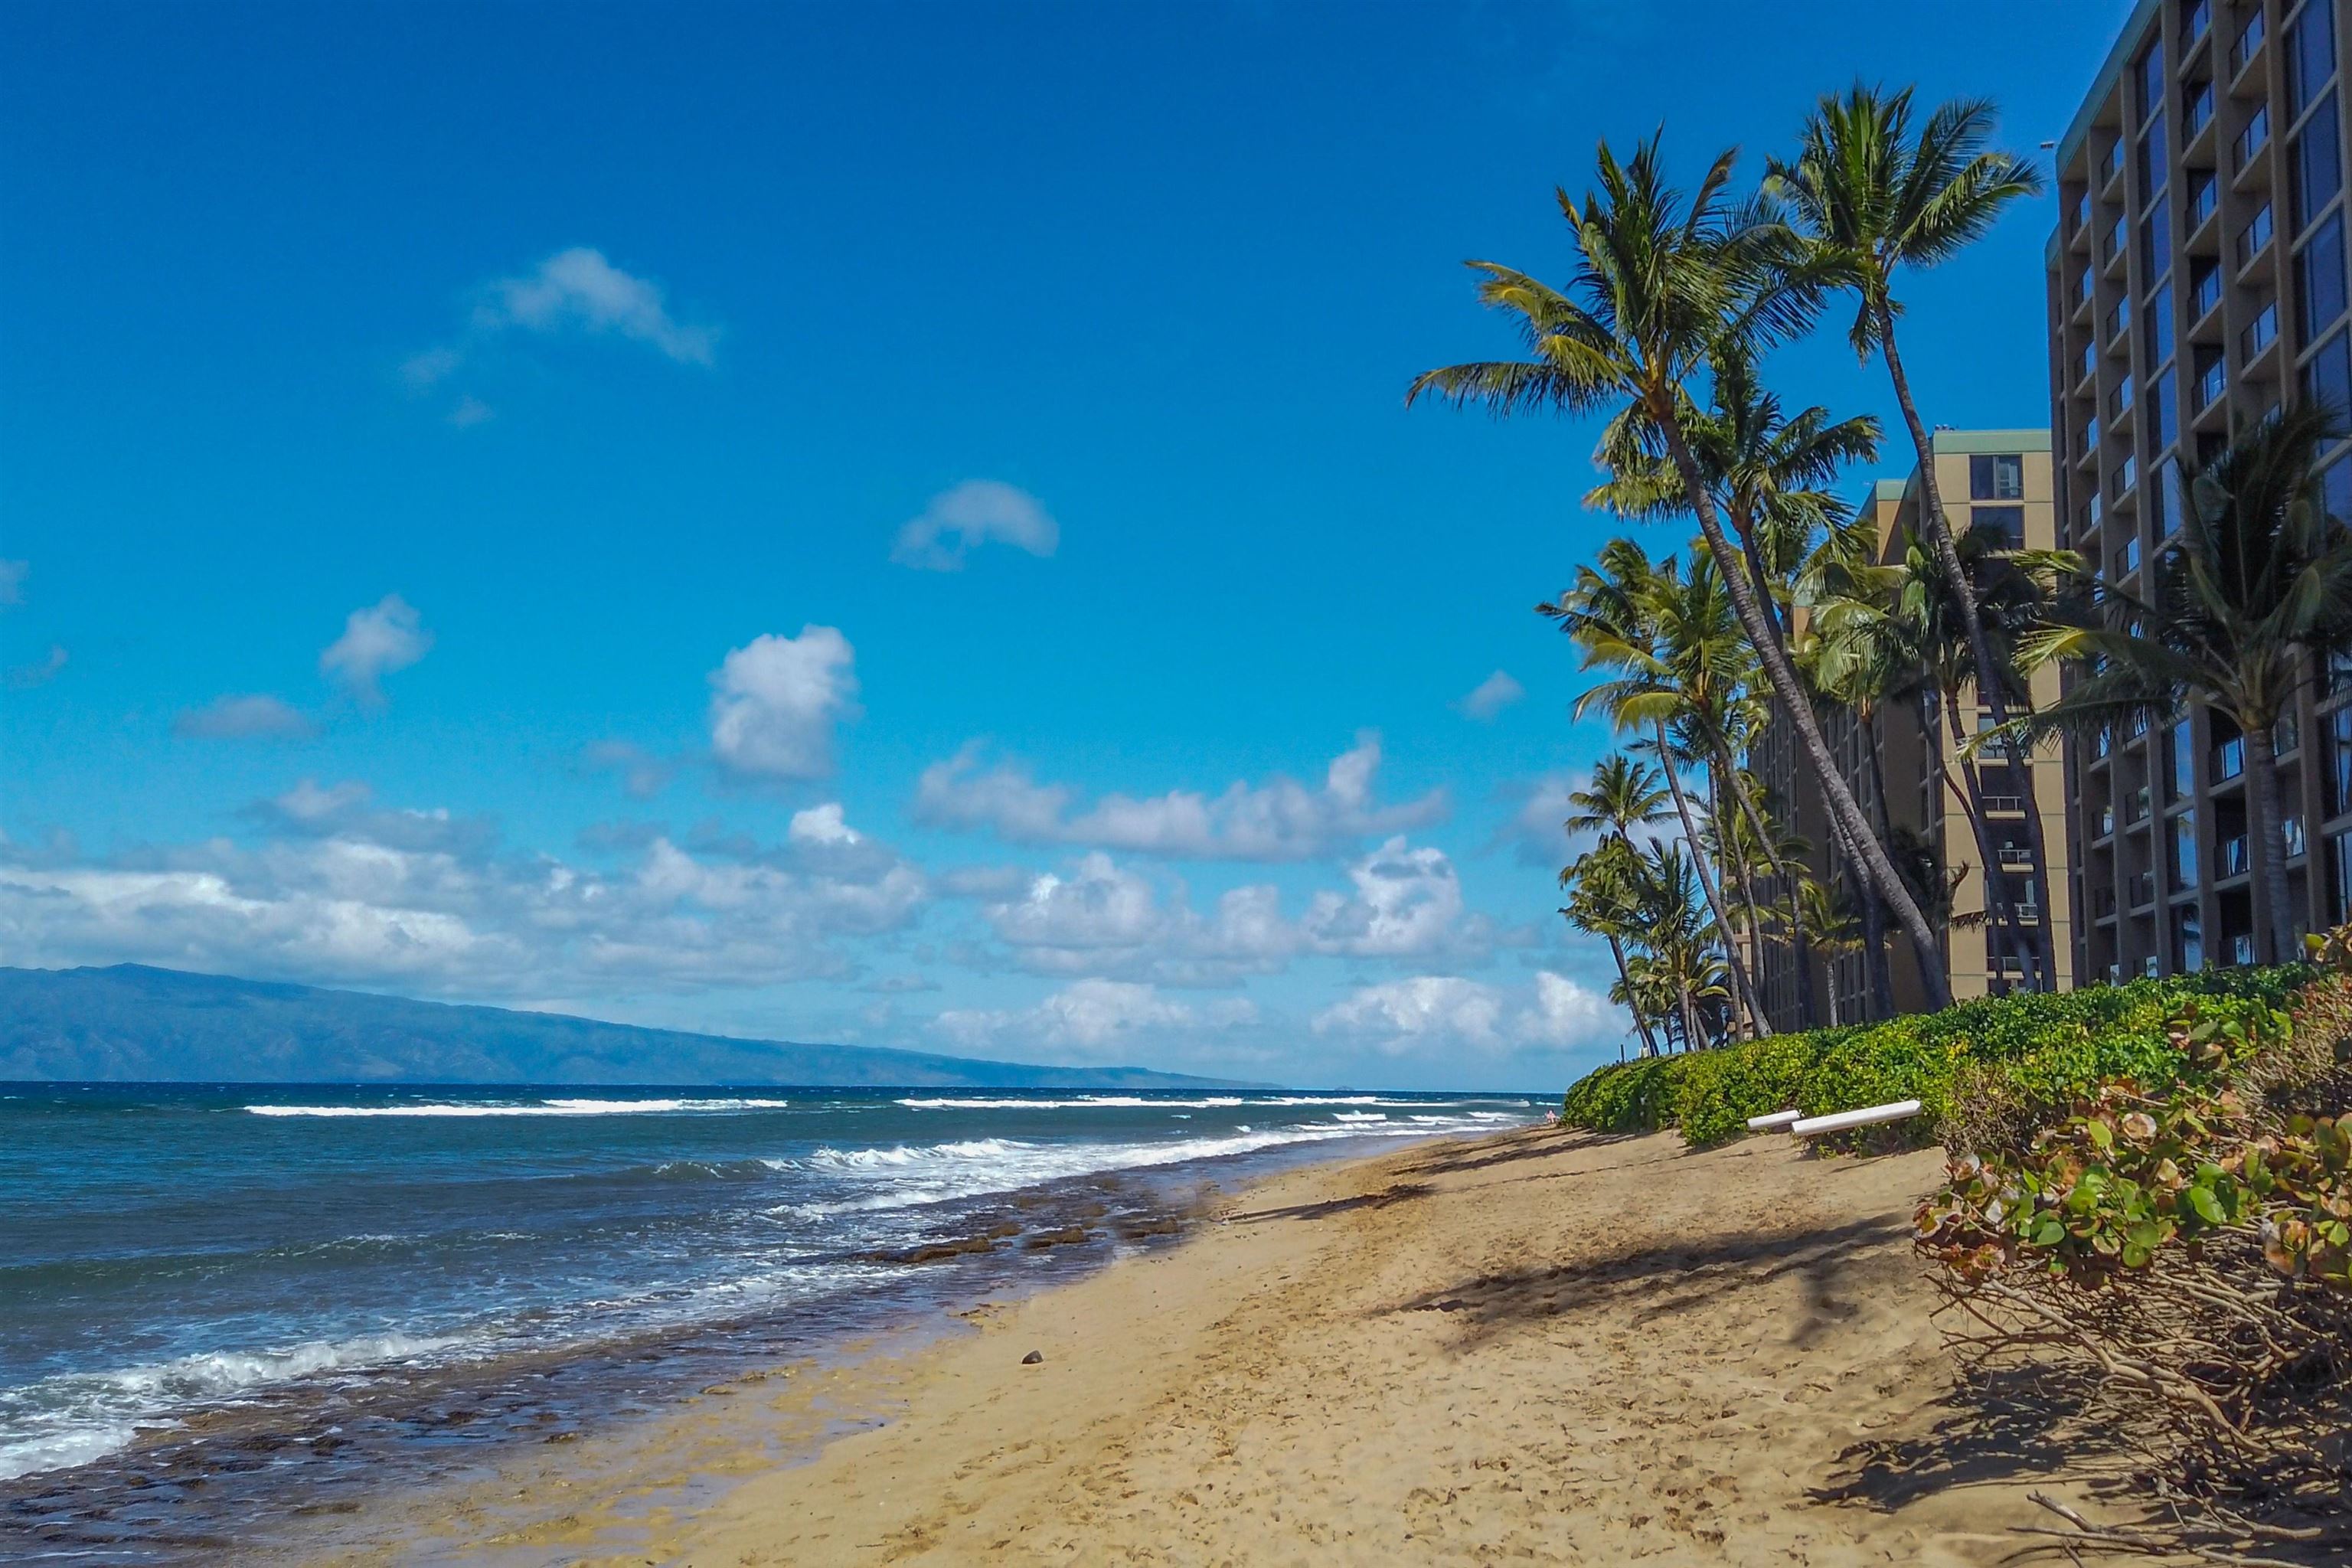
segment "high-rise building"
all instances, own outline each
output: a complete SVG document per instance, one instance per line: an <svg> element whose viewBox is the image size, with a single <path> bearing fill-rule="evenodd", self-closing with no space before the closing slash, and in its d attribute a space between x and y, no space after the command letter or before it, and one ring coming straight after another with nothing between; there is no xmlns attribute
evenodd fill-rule
<svg viewBox="0 0 2352 1568"><path fill-rule="evenodd" d="M1962 684L1955 704L1927 690L1891 694L1864 711L1841 708L1824 714L1824 735L1857 799L1903 864L1940 940L1940 967L1956 1001L2025 987L2034 966L2012 943L2012 931L2053 959L2047 988L2067 988L2075 972L2063 767L2059 746L1961 748L1992 721L1972 686ZM2053 549L2058 538L2049 433L2038 429L1936 430L1930 441L1937 487L1951 527L2006 551ZM1820 790L1799 787L1803 773L1782 722L1764 734L1753 764L1796 833L1809 847L1812 876L1858 900L1857 883L1832 853L1832 828ZM1858 511L1874 527L1878 562L1896 565L1922 547L1924 493L1916 469L1906 479L1878 480ZM1820 1017L1851 1021L1880 1016L1859 952L1814 962L1815 997ZM1759 954L1760 992L1775 1029L1802 1027L1801 994L1790 952L1775 940ZM1924 1011L1927 994L1910 945L1890 921L1886 936L1893 1012ZM2032 843L2026 815L2029 800L2039 809L2049 860L2046 902L2031 875ZM2047 668L2035 676L2032 695L2038 705L2056 698L2059 672ZM1987 918L1988 904L2007 906L2016 923Z"/></svg>
<svg viewBox="0 0 2352 1568"><path fill-rule="evenodd" d="M2342 0L2145 0L2135 9L2055 153L2059 221L2046 251L2059 539L2116 586L2147 593L2154 563L2183 518L2185 475L2282 405L2312 399L2352 414L2352 329L2347 323L2346 110L2339 66L2351 50ZM2074 972L2087 980L2185 972L2211 963L2266 961L2261 859L2249 842L2245 746L2230 721L2200 706L2175 724L2070 746L2066 766L2077 857ZM2352 671L2315 671L2277 741L2289 846L2287 895L2304 930L2346 919L2352 869ZM2333 453L2325 476L2331 511L2352 518L2352 456Z"/></svg>

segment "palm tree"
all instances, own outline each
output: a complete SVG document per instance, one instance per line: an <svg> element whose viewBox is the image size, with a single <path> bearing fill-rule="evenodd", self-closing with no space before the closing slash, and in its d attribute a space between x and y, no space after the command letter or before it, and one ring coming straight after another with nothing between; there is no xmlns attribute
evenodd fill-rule
<svg viewBox="0 0 2352 1568"><path fill-rule="evenodd" d="M2285 837L2273 733L2312 658L2352 647L2352 535L2327 515L2314 460L2337 433L2336 411L2304 405L2262 424L2192 478L2181 534L2155 562L2153 598L2144 601L2102 584L2097 612L2083 626L2052 626L2026 639L2020 661L2031 669L2055 660L2074 661L2082 670L2069 691L2044 711L2011 721L2012 730L2033 737L2062 730L2083 733L2136 719L2168 724L2194 699L2234 721L2247 745L2251 827L2262 858L2269 962L2286 962L2295 952L2287 889Z"/></svg>
<svg viewBox="0 0 2352 1568"><path fill-rule="evenodd" d="M1679 763L1696 753L1691 733L1705 727L1694 715L1719 699L1728 663L1743 652L1719 614L1721 574L1697 566L1686 579L1672 559L1655 566L1634 542L1620 539L1602 548L1600 567L1580 567L1575 586L1538 611L1556 618L1579 645L1586 669L1608 668L1615 678L1580 695L1573 711L1580 717L1595 710L1605 711L1621 731L1648 732L1640 748L1655 755L1687 842L1694 850L1693 868L1720 932L1731 931L1722 893L1702 852L1699 822L1683 785ZM1769 1033L1769 1023L1738 954L1726 952L1734 992L1755 1034Z"/></svg>
<svg viewBox="0 0 2352 1568"><path fill-rule="evenodd" d="M1853 900L1843 892L1808 878L1800 886L1797 906L1797 930L1810 948L1832 965L1841 955L1860 950L1863 939ZM1833 984L1829 987L1829 1022L1832 1026L1842 1025L1837 987Z"/></svg>
<svg viewBox="0 0 2352 1568"><path fill-rule="evenodd" d="M1693 888L1696 860L1679 842L1652 844L1641 859L1638 895L1645 954L1636 973L1675 998L1686 1048L1700 1048L1711 1037L1705 1018L1727 998L1725 963L1717 955L1721 937Z"/></svg>
<svg viewBox="0 0 2352 1568"><path fill-rule="evenodd" d="M1566 292L1496 262L1473 262L1485 302L1517 316L1530 358L1458 364L1424 373L1412 383L1407 401L1433 394L1457 405L1477 403L1500 414L1545 409L1578 414L1633 411L1655 426L1774 694L1787 711L1831 807L1860 847L1865 874L1877 884L1917 952L1932 1004L1948 1004L1934 934L1867 826L1812 713L1778 626L1748 579L1682 426L1689 383L1707 374L1711 356L1727 344L1748 353L1801 330L1812 320L1817 292L1808 273L1793 265L1786 228L1759 203L1734 204L1725 195L1737 153L1719 155L1689 198L1666 184L1654 137L1622 165L1604 142L1598 152L1599 195L1557 196L1579 249L1573 279Z"/></svg>
<svg viewBox="0 0 2352 1568"><path fill-rule="evenodd" d="M1975 595L1957 548L1936 474L1931 437L1922 420L1900 353L1895 324L1903 309L1893 291L1897 270L1935 267L1986 234L2007 206L2042 189L2041 175L2026 159L1987 148L1997 113L1990 100L1963 99L1940 105L1914 133L1912 88L1891 93L1857 82L1844 95L1825 95L1807 121L1795 161L1768 160L1767 189L1785 199L1810 241L1818 275L1853 290L1860 301L1849 339L1862 358L1878 351L1885 363L1917 458L1926 538L1957 605L1975 668L1997 668ZM2031 757L2017 761L2032 863L2028 874L2049 909L2048 858ZM1993 686L1978 692L1997 728L2009 722L2007 694Z"/></svg>
<svg viewBox="0 0 2352 1568"><path fill-rule="evenodd" d="M1643 931L1637 891L1640 870L1639 856L1626 837L1613 835L1560 872L1559 881L1568 893L1568 902L1559 911L1571 928L1606 939L1620 976L1614 994L1630 1011L1642 1037L1643 1057L1656 1056L1658 1045L1651 1026L1648 998L1638 994L1628 963L1624 942L1629 937L1639 942Z"/></svg>

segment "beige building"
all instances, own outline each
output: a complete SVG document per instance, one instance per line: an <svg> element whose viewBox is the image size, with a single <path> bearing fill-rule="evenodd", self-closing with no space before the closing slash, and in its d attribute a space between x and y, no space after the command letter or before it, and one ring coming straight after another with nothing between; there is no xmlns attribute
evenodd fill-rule
<svg viewBox="0 0 2352 1568"><path fill-rule="evenodd" d="M2140 593L2182 517L2184 475L2284 403L2318 400L2352 414L2352 327L2348 327L2345 173L2351 153L2340 66L2352 51L2352 0L2144 0L2135 7L2054 156L2059 218L2045 252L2061 539L2110 581ZM2115 734L2071 751L2068 767L2079 859L2075 967L2087 979L2119 979L2271 959L2256 898L2263 869L2249 841L2245 747L2226 718L2197 707L2175 725ZM2352 884L2352 671L2329 670L2306 682L2277 740L2288 848L2286 897L2305 931L2346 920ZM2352 455L2331 456L2325 489L2337 517L2352 517Z"/></svg>
<svg viewBox="0 0 2352 1568"><path fill-rule="evenodd" d="M1937 928L1949 989L1960 1000L2022 987L2030 972L2023 955L2007 951L1985 914L1989 895L2003 892L2024 925L2046 936L2054 961L2052 988L2068 988L2075 973L2065 774L2055 742L2027 753L1990 751L1963 765L1951 716L1930 693L1885 700L1869 718L1844 709L1826 714L1825 734L1864 809L1921 870L1920 879L1937 890L1926 910ZM2057 542L2050 437L2041 429L1936 431L1931 442L1939 492L1953 529L1991 537L2004 549L2053 550ZM1832 886L1849 880L1830 852L1831 832L1820 791L1804 789L1785 724L1775 724L1754 764L1800 836L1811 846L1814 875ZM1899 563L1921 529L1922 493L1916 470L1906 479L1878 480L1862 510L1876 526L1880 561ZM1877 1016L1859 953L1815 964L1814 987L1822 1017L1851 1021ZM1776 1029L1802 1026L1801 998L1790 953L1769 942L1759 956L1759 987ZM1927 1001L1911 945L1891 923L1885 934L1895 1011L1923 1011ZM2039 806L2050 861L2047 893L2032 885L2026 805L2030 796ZM1962 687L1957 719L1960 736L1972 736L1992 721L1972 687ZM1991 857L1980 849L1969 803L1970 771ZM2057 695L2055 670L2036 678L2036 703Z"/></svg>

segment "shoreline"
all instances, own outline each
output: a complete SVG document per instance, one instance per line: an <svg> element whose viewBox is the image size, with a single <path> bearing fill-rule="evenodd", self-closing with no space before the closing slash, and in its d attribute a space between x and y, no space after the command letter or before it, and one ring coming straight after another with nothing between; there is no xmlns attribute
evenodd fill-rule
<svg viewBox="0 0 2352 1568"><path fill-rule="evenodd" d="M2018 1552L2037 1485L2104 1512L2088 1492L2102 1472L2062 1415L2009 1451L1968 1427L1908 1238L1910 1208L1941 1174L1937 1152L1822 1161L1769 1138L1695 1153L1670 1135L1617 1140L1542 1128L1415 1145L1279 1173L1224 1195L1184 1239L827 1363L816 1358L709 1390L685 1409L510 1462L481 1484L418 1498L393 1536L306 1559L343 1568L389 1563L770 1564L1044 1562L1224 1563L1622 1561L1992 1563Z"/></svg>

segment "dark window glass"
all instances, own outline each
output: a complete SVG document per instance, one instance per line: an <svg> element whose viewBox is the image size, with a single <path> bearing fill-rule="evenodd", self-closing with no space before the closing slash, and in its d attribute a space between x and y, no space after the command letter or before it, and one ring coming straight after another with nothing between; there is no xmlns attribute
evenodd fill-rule
<svg viewBox="0 0 2352 1568"><path fill-rule="evenodd" d="M1981 454L1970 458L1971 499L1980 500L2021 500L2023 493L2021 456L2013 454Z"/></svg>
<svg viewBox="0 0 2352 1568"><path fill-rule="evenodd" d="M2199 866L2195 816L2192 810L2181 813L2172 821L2172 879L2175 888L2192 888L2199 882Z"/></svg>
<svg viewBox="0 0 2352 1568"><path fill-rule="evenodd" d="M2142 231L2143 257L2143 277L2149 279L2157 279L2169 268L2171 251L2171 241L2168 215L2171 204L2168 195L2158 195Z"/></svg>
<svg viewBox="0 0 2352 1568"><path fill-rule="evenodd" d="M2202 970L2204 960L2201 935L2201 915L2192 903L2174 911L2173 965L2176 973L2192 973ZM2193 885L2193 878L2183 886Z"/></svg>
<svg viewBox="0 0 2352 1568"><path fill-rule="evenodd" d="M2147 449L2152 460L2173 444L2177 437L2177 417L2173 390L2173 378L2168 374L2159 374L2148 383L2143 400L2147 411Z"/></svg>
<svg viewBox="0 0 2352 1568"><path fill-rule="evenodd" d="M2313 342L2345 311L2347 305L2347 279L2343 213L2333 213L2315 231L2295 258L2302 342Z"/></svg>
<svg viewBox="0 0 2352 1568"><path fill-rule="evenodd" d="M2143 322L2148 363L2152 366L2162 365L2171 355L2173 345L2172 298L2170 286L2168 282L2150 296Z"/></svg>
<svg viewBox="0 0 2352 1568"><path fill-rule="evenodd" d="M2331 0L2308 0L2289 27L2286 40L2288 100L2292 112L2298 112L2322 90L2335 66Z"/></svg>
<svg viewBox="0 0 2352 1568"><path fill-rule="evenodd" d="M2139 145L2138 161L2139 195L2143 205L2152 205L2162 192L2168 167L2168 151L2163 121L2160 114L2151 122Z"/></svg>
<svg viewBox="0 0 2352 1568"><path fill-rule="evenodd" d="M2164 98L2164 82L2165 69L2160 39L2153 43L2138 63L2138 110L2144 121L2160 109Z"/></svg>
<svg viewBox="0 0 2352 1568"><path fill-rule="evenodd" d="M2332 92L2312 114L2291 149L2293 223L2297 233L2308 226L2336 193L2341 182L2340 154L2336 97Z"/></svg>
<svg viewBox="0 0 2352 1568"><path fill-rule="evenodd" d="M1970 525L1972 531L1987 535L1995 547L2007 550L2021 550L2024 546L2023 508L2014 505L1975 505L1970 510Z"/></svg>
<svg viewBox="0 0 2352 1568"><path fill-rule="evenodd" d="M2352 808L2352 707L2336 709L2330 719L2330 768L2328 779L2328 815L2335 816Z"/></svg>
<svg viewBox="0 0 2352 1568"><path fill-rule="evenodd" d="M2181 466L2177 458L2167 458L2156 467L2151 494L2156 538L2160 542L2169 537L2178 528L2184 514L2183 479Z"/></svg>
<svg viewBox="0 0 2352 1568"><path fill-rule="evenodd" d="M2176 802L2189 800L2193 795L2195 754L2190 720L2184 718L2174 726L2170 739L2171 799Z"/></svg>
<svg viewBox="0 0 2352 1568"><path fill-rule="evenodd" d="M2352 455L2338 458L2322 472L2323 502L2328 515L2343 524L2352 525Z"/></svg>
<svg viewBox="0 0 2352 1568"><path fill-rule="evenodd" d="M2352 911L2352 835L2339 835L2328 840L2330 872L2330 925L2342 924Z"/></svg>
<svg viewBox="0 0 2352 1568"><path fill-rule="evenodd" d="M2307 401L2335 413L2341 419L2352 407L2352 353L2344 332L2339 331L2328 340L2304 369L2304 389Z"/></svg>

